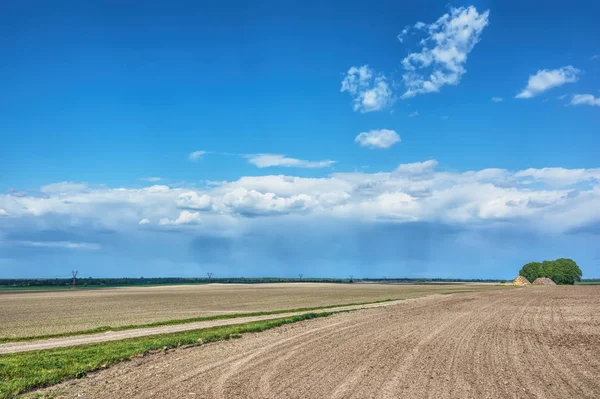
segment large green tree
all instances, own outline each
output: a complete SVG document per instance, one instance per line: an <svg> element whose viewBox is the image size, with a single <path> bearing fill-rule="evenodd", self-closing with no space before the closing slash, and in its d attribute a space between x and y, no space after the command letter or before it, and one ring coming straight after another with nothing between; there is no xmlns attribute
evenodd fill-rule
<svg viewBox="0 0 600 399"><path fill-rule="evenodd" d="M543 276L543 271L541 262L531 262L524 265L518 274L524 277L531 282L538 278Z"/></svg>
<svg viewBox="0 0 600 399"><path fill-rule="evenodd" d="M571 259L565 258L559 258L553 262L553 271L552 278L555 283L560 284L573 284L577 281L580 281L582 276L582 272L578 265Z"/></svg>
<svg viewBox="0 0 600 399"><path fill-rule="evenodd" d="M553 280L557 284L573 284L581 279L582 275L582 272L578 265L571 259L565 258L560 258L553 261L533 262L528 263L521 268L519 274L532 282L539 277L547 277Z"/></svg>

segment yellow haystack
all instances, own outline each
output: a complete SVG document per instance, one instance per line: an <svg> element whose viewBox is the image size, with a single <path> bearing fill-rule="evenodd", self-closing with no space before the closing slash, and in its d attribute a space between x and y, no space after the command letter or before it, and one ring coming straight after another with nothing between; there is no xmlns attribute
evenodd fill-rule
<svg viewBox="0 0 600 399"><path fill-rule="evenodd" d="M522 286L531 285L531 284L529 281L529 280L522 276L519 276L513 280L513 284L518 286Z"/></svg>

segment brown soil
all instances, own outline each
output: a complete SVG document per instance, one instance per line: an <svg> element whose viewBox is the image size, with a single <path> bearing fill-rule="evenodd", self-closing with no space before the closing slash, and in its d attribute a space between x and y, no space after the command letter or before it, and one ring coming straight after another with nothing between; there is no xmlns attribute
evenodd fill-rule
<svg viewBox="0 0 600 399"><path fill-rule="evenodd" d="M47 393L58 398L417 398L599 398L600 392L600 286L557 287L543 289L535 288L429 297L381 308L351 312L285 326L261 333L244 335L241 339L146 356L91 375L86 379L70 381L37 393Z"/></svg>
<svg viewBox="0 0 600 399"><path fill-rule="evenodd" d="M73 332L105 326L118 326L144 324L169 320L208 316L230 313L242 313L370 302L388 299L411 298L448 291L469 290L488 290L502 288L494 285L475 284L413 285L356 284L286 283L268 284L222 284L146 287L132 287L92 290L76 290L37 292L0 291L0 337L21 337Z"/></svg>

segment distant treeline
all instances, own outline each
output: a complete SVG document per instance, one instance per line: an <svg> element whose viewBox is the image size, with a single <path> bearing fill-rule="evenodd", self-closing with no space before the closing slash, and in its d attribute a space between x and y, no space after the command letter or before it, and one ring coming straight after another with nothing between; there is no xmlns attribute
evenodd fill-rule
<svg viewBox="0 0 600 399"><path fill-rule="evenodd" d="M76 278L76 285L81 287L122 286L155 285L182 284L196 284L219 283L229 284L238 283L248 284L265 283L294 282L316 282L339 283L348 282L350 279L316 278L276 278L272 277L260 278L246 278L242 277L220 278L191 278L169 277L146 278L142 277L138 278L89 278ZM0 279L0 287L51 287L70 286L74 283L72 278L55 278L53 279Z"/></svg>
<svg viewBox="0 0 600 399"><path fill-rule="evenodd" d="M368 282L375 282L398 283L443 283L452 282L491 283L497 283L505 280L495 279L462 279L440 278L364 278L359 281Z"/></svg>
<svg viewBox="0 0 600 399"><path fill-rule="evenodd" d="M600 284L600 278L592 278L588 279L582 279L578 282L581 284Z"/></svg>
<svg viewBox="0 0 600 399"><path fill-rule="evenodd" d="M363 279L349 278L344 279L336 278L279 278L275 277L253 278L236 277L222 278L192 278L170 277L146 278L142 277L138 278L77 278L76 283L77 287L129 286L152 285L187 284L201 284L216 283L229 284L240 283L247 284L293 282L338 283L361 282L410 283L432 283L455 282L497 282L500 280L484 279L454 279L434 278L430 279L424 278L413 279L407 278L380 279L368 278ZM67 287L73 284L73 278L63 278L43 279L0 279L0 287Z"/></svg>

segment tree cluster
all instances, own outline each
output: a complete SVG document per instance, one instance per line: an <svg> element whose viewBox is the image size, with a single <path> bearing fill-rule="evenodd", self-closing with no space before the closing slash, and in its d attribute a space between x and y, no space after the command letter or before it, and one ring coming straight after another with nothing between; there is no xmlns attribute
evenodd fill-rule
<svg viewBox="0 0 600 399"><path fill-rule="evenodd" d="M557 284L561 285L568 284L572 284L581 280L582 272L578 265L572 259L564 258L560 258L553 261L533 262L528 263L522 267L518 274L526 278L531 282L540 277L547 277L553 280Z"/></svg>

